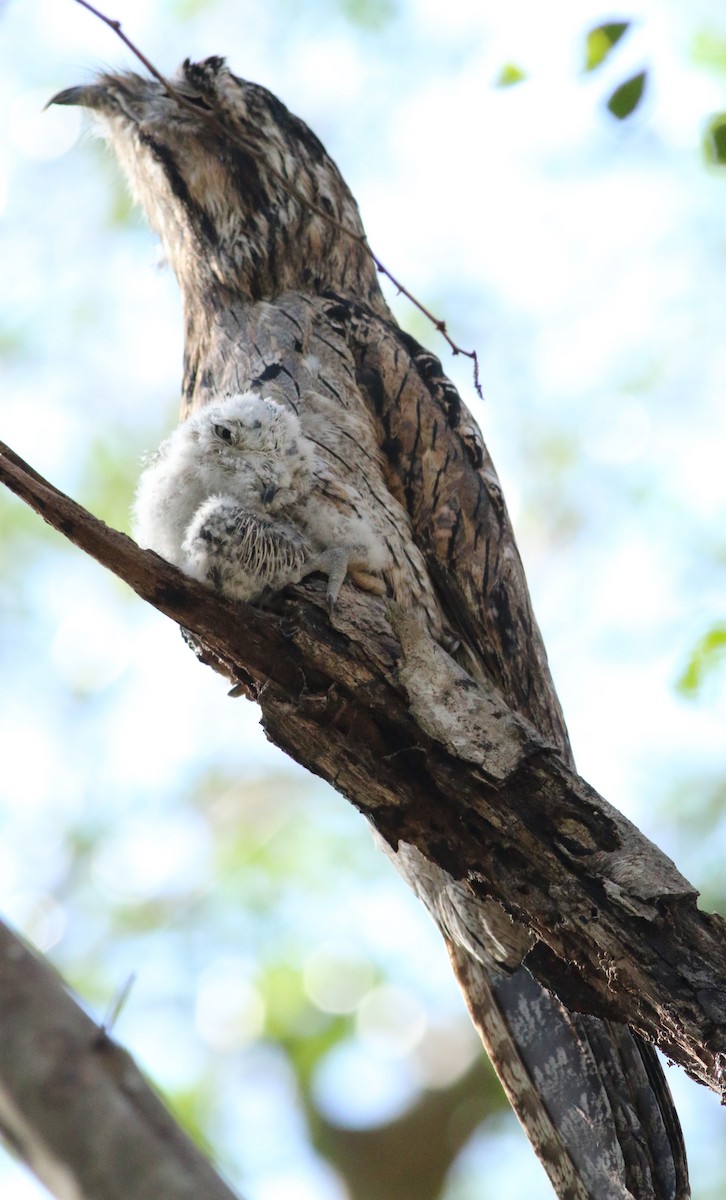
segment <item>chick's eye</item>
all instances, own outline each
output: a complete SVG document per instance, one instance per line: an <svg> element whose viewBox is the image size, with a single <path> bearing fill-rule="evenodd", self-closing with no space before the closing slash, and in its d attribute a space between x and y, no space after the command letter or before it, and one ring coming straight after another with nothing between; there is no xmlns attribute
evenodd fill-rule
<svg viewBox="0 0 726 1200"><path fill-rule="evenodd" d="M230 443L232 440L232 432L228 427L220 424L214 424L212 428L215 436L226 442Z"/></svg>

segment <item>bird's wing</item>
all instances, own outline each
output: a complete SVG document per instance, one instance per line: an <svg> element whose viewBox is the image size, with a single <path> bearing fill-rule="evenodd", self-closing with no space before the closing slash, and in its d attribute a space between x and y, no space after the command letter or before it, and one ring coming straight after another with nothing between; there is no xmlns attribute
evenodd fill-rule
<svg viewBox="0 0 726 1200"><path fill-rule="evenodd" d="M515 930L508 915L493 901L481 903L410 847L401 847L391 857L443 929L452 964L472 1017L511 1102L561 1200L685 1200L690 1194L685 1149L676 1111L656 1052L628 1027L570 1013L520 964L529 947L526 932ZM469 652L469 663L488 677L514 709L525 715L571 764L570 745L499 482L479 430L438 360L397 328L356 303L336 300L336 320L344 319L359 386L379 419L393 488L403 496L446 618Z"/></svg>
<svg viewBox="0 0 726 1200"><path fill-rule="evenodd" d="M407 587L408 603L416 607L415 581L423 570L474 674L484 674L570 763L569 742L498 479L477 427L438 362L398 328L348 297L289 294L272 303L248 304L228 317L226 336L218 341L207 364L219 387L256 387L293 406L334 477L354 478L376 511L387 508L391 526L396 522L396 499L409 513L417 545L410 546L410 530L394 550L410 556L393 589ZM521 966L532 940L494 901L482 901L411 847L400 845L397 851L382 847L442 928L454 969L476 1026L520 1120L562 1200L683 1200L690 1195L682 1136L665 1078L653 1051L628 1028L572 1015Z"/></svg>
<svg viewBox="0 0 726 1200"><path fill-rule="evenodd" d="M455 974L471 1016L508 1097L560 1200L685 1200L690 1195L685 1151L677 1116L656 1051L625 1026L570 1012L534 978L522 963L532 941L526 930L515 924L495 901L474 900L469 892L411 846L400 844L395 853L381 841L381 846L434 917L442 931Z"/></svg>
<svg viewBox="0 0 726 1200"><path fill-rule="evenodd" d="M525 576L499 480L477 425L436 358L397 327L350 300L345 307L349 346L356 362L357 383L381 423L388 475L398 493L404 495L416 541L422 550L439 599L453 629L470 650L474 662L515 710L528 718L546 740L555 745L571 764L572 758L565 723L550 674L543 642L532 608Z"/></svg>
<svg viewBox="0 0 726 1200"><path fill-rule="evenodd" d="M511 1103L561 1200L683 1200L690 1195L684 1147L672 1100L655 1052L626 1026L571 1013L521 966L510 975L497 975L487 970L460 945L447 940L450 959L472 1018Z"/></svg>

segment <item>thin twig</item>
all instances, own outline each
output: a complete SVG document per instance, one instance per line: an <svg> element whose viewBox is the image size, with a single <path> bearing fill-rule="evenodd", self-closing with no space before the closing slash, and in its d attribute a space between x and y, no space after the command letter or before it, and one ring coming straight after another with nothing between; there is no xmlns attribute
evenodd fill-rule
<svg viewBox="0 0 726 1200"><path fill-rule="evenodd" d="M110 1036L116 1022L128 999L137 977L136 972L131 972L125 981L112 998L105 1016L99 1028L103 1035Z"/></svg>
<svg viewBox="0 0 726 1200"><path fill-rule="evenodd" d="M192 111L198 117L210 116L188 101L172 84L150 61L129 38L123 31L120 21L107 16L86 0L75 0L113 30L123 42L176 102Z"/></svg>
<svg viewBox="0 0 726 1200"><path fill-rule="evenodd" d="M295 199L330 225L359 244L372 261L378 272L388 278L399 294L403 295L424 315L447 342L454 356L460 355L472 359L474 386L479 398L484 399L480 381L478 356L476 350L466 350L457 344L450 335L445 321L437 317L387 269L371 248L366 237L336 220L327 212L306 197L269 163L265 165L269 172ZM123 31L119 20L110 18L86 0L75 0L112 29L130 50L176 102L194 112L196 117L214 121L214 114L205 113L179 93L165 76L156 68ZM234 141L259 160L259 153L256 147L238 134L233 134Z"/></svg>
<svg viewBox="0 0 726 1200"><path fill-rule="evenodd" d="M120 21L107 16L86 0L76 0L80 5L89 11L114 31L117 35L153 76L175 99L179 98L172 85L154 66L134 44L123 31Z"/></svg>
<svg viewBox="0 0 726 1200"><path fill-rule="evenodd" d="M445 321L438 318L426 307L386 268L365 241L365 248L373 261L378 271L386 276L393 285L429 320L448 343L454 356L460 354L471 359L473 363L473 372L474 386L479 398L483 400L483 394L480 381L478 356L476 350L466 350L456 344L449 334Z"/></svg>

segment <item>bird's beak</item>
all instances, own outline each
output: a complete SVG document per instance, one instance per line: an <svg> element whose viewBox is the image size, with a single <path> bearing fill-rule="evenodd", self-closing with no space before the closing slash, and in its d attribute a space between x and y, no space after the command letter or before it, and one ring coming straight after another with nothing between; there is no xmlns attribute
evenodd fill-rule
<svg viewBox="0 0 726 1200"><path fill-rule="evenodd" d="M274 484L270 484L262 491L261 496L262 502L266 504L270 503L278 491L278 487Z"/></svg>
<svg viewBox="0 0 726 1200"><path fill-rule="evenodd" d="M47 102L46 109L52 105L83 106L91 109L102 107L106 94L105 88L98 85L89 85L68 88L58 93Z"/></svg>

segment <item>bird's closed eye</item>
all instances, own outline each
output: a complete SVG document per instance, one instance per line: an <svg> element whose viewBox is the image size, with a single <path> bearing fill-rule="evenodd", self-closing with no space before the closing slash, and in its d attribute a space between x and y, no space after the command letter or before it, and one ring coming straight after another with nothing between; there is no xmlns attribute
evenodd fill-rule
<svg viewBox="0 0 726 1200"><path fill-rule="evenodd" d="M199 95L186 95L184 98L187 102L205 111L212 111L212 107L205 98Z"/></svg>
<svg viewBox="0 0 726 1200"><path fill-rule="evenodd" d="M219 424L215 424L212 426L214 435L224 441L231 443L232 441L232 432L229 427Z"/></svg>

